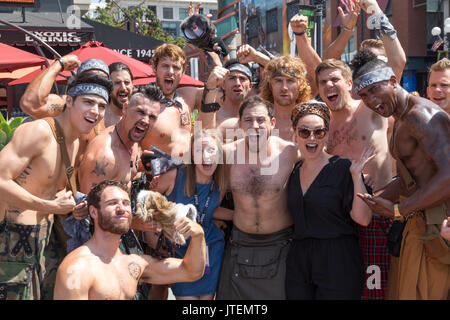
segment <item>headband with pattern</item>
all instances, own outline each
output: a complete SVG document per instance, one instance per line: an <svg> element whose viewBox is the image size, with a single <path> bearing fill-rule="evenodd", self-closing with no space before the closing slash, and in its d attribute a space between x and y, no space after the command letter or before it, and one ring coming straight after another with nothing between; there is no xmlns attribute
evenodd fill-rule
<svg viewBox="0 0 450 320"><path fill-rule="evenodd" d="M375 70L362 75L355 79L353 83L353 87L356 93L358 93L363 89L373 84L384 81L390 80L391 76L395 75L391 67L384 67L383 68L377 69Z"/></svg>
<svg viewBox="0 0 450 320"><path fill-rule="evenodd" d="M330 112L328 107L325 103L317 101L312 102L308 102L295 106L293 110L292 109L291 119L293 126L296 126L300 118L306 115L311 114L316 115L320 117L324 120L325 126L328 130L330 119Z"/></svg>
<svg viewBox="0 0 450 320"><path fill-rule="evenodd" d="M81 95L88 95L90 94L99 96L104 99L108 104L109 102L109 93L107 89L105 87L95 83L80 83L73 87L68 90L67 95L74 97Z"/></svg>

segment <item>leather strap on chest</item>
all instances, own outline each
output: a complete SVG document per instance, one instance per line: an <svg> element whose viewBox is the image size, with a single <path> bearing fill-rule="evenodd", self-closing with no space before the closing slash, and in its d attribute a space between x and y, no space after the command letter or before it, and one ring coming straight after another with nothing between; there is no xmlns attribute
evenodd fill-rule
<svg viewBox="0 0 450 320"><path fill-rule="evenodd" d="M396 167L398 171L398 173L400 177L403 181L408 191L411 190L416 187L416 182L410 173L408 169L404 163L395 151L395 139L397 128L398 121L396 120L394 123L393 131L391 136L390 143L390 150L392 155L396 160Z"/></svg>
<svg viewBox="0 0 450 320"><path fill-rule="evenodd" d="M71 164L70 158L67 149L66 145L63 131L61 127L55 118L43 118L48 123L57 142L60 146L61 154L64 162L67 179L68 182L67 187L71 190L73 195L75 195L77 191L76 178L74 167Z"/></svg>

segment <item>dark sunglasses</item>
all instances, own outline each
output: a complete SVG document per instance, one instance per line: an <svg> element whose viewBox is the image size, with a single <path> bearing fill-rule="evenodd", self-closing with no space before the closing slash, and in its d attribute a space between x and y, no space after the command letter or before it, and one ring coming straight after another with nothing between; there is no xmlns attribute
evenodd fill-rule
<svg viewBox="0 0 450 320"><path fill-rule="evenodd" d="M297 128L298 135L303 139L307 139L310 137L311 133L314 134L315 138L318 139L323 139L327 132L326 128L321 128L313 130L310 130L306 128Z"/></svg>

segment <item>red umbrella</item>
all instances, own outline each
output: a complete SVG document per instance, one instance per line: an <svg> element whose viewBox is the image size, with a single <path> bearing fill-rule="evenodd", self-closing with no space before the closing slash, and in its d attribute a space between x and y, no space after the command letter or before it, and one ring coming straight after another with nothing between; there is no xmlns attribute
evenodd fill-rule
<svg viewBox="0 0 450 320"><path fill-rule="evenodd" d="M11 72L17 69L28 67L43 65L45 63L46 59L37 55L27 52L5 44L0 43L0 72Z"/></svg>
<svg viewBox="0 0 450 320"><path fill-rule="evenodd" d="M133 84L137 85L142 84L147 84L154 81L155 74L151 65L142 62L119 53L113 50L104 47L103 43L91 41L81 46L81 48L71 53L77 56L81 62L90 59L95 58L103 60L108 65L114 62L121 62L129 66L134 78ZM23 77L9 83L8 85L16 85L31 82L42 70L37 70ZM203 87L203 82L194 79L184 74L180 82L180 86L186 85L193 86ZM66 84L68 79L58 76L56 80L58 84ZM72 74L69 72L62 72L63 75L68 77Z"/></svg>
<svg viewBox="0 0 450 320"><path fill-rule="evenodd" d="M86 43L80 47L81 48L70 53L77 56L81 62L94 58L103 60L108 65L114 62L121 62L129 66L134 78L138 78L151 77L153 74L153 70L150 65L124 55L105 47L101 42L92 41ZM38 70L8 84L13 85L26 83L30 82L42 71ZM58 84L66 84L68 79L58 76L56 80ZM71 72L66 71L61 74L69 78L71 76Z"/></svg>

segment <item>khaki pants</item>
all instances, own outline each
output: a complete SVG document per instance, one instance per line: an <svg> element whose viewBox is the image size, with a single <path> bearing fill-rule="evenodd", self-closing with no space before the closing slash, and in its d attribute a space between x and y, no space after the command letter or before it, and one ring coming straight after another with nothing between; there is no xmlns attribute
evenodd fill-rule
<svg viewBox="0 0 450 320"><path fill-rule="evenodd" d="M386 299L391 300L443 300L448 299L449 295L450 281L450 265L444 264L433 258L428 257L424 248L423 242L419 239L420 233L417 223L420 223L421 216L414 216L407 221L403 234L400 256L399 258L391 257L391 262Z"/></svg>

